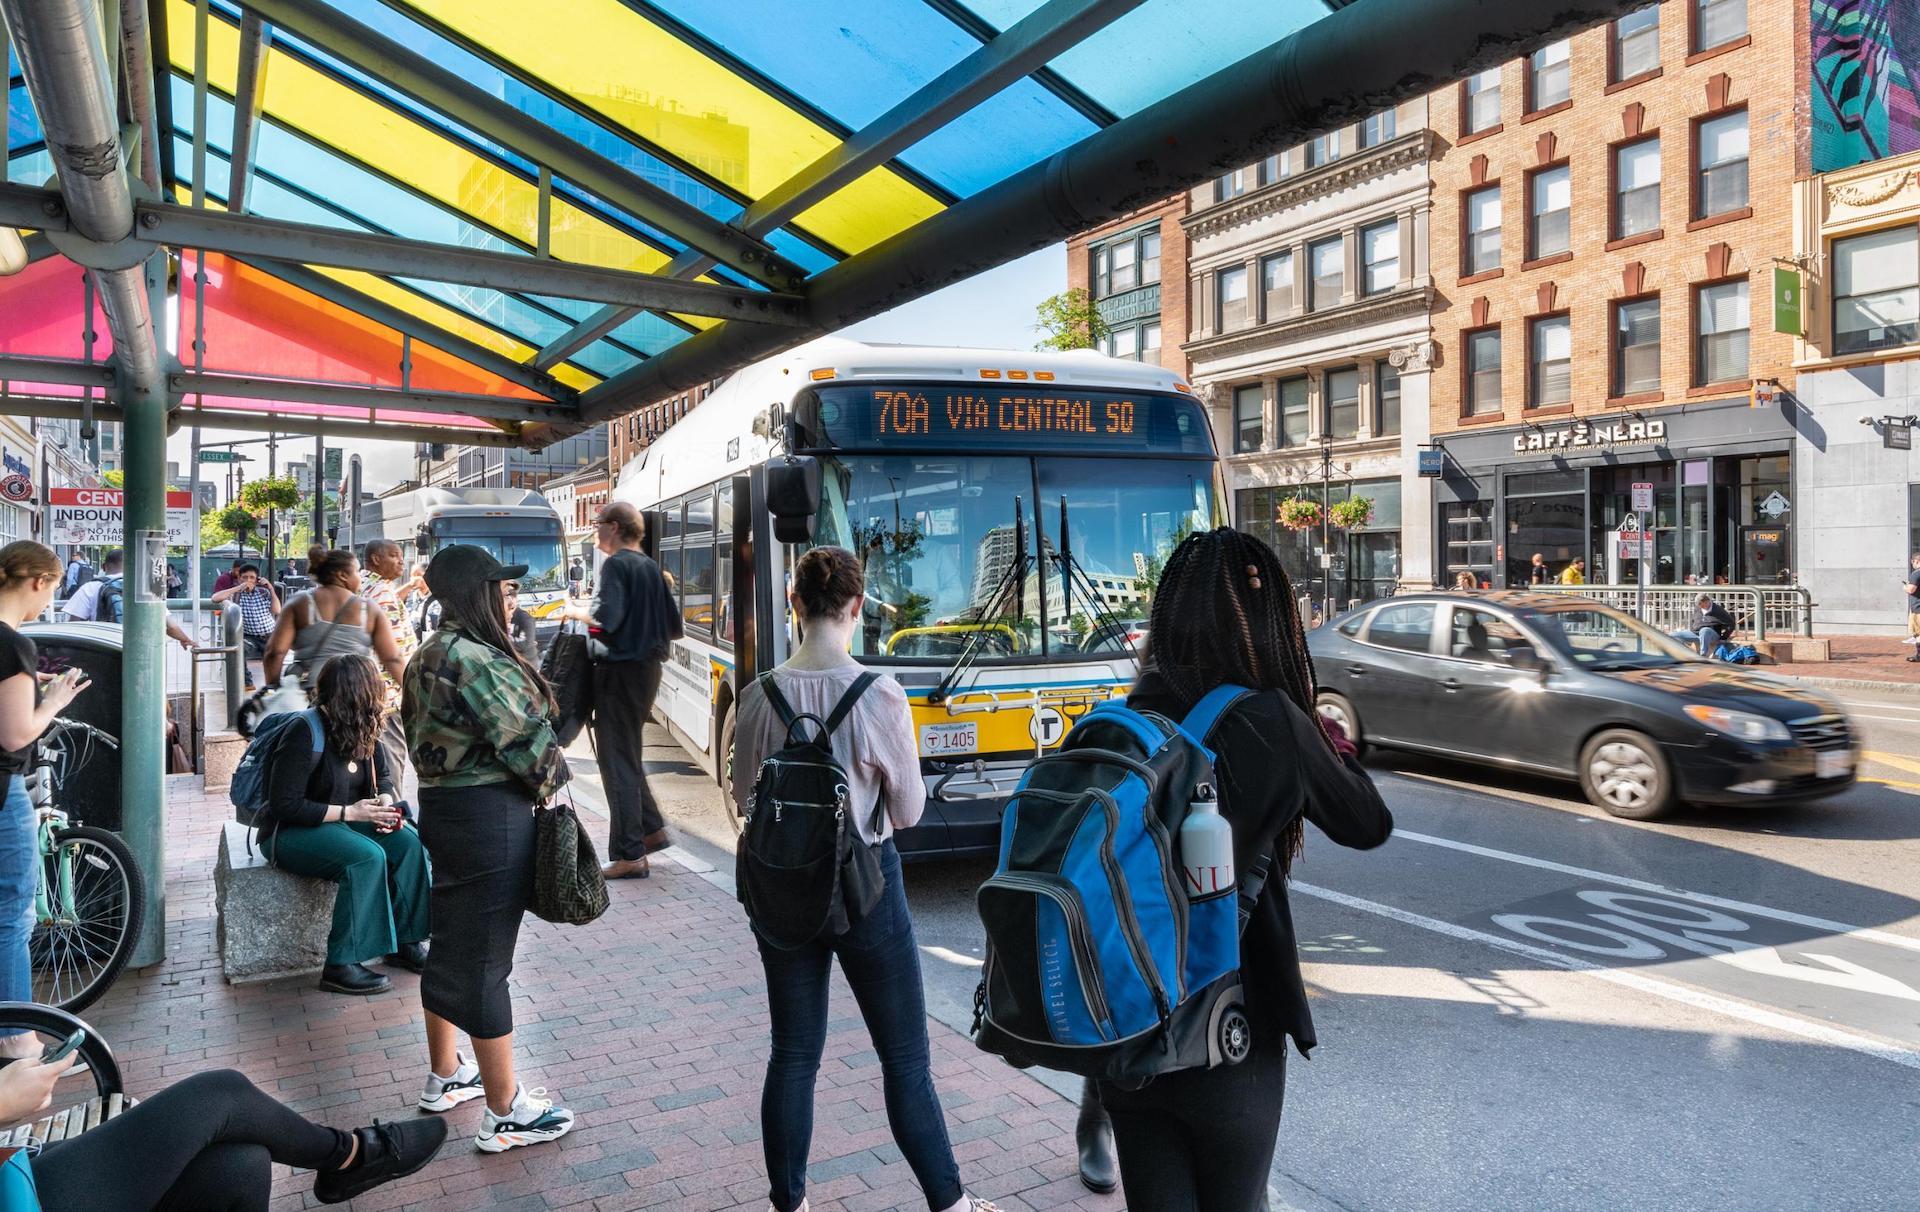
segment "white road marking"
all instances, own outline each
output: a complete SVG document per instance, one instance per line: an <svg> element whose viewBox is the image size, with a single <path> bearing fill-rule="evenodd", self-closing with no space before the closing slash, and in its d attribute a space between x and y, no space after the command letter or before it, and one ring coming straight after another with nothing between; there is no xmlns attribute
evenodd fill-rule
<svg viewBox="0 0 1920 1212"><path fill-rule="evenodd" d="M1852 719L1868 719L1907 723L1920 723L1920 717L1886 716L1867 713L1856 713L1851 714Z"/></svg>
<svg viewBox="0 0 1920 1212"><path fill-rule="evenodd" d="M1566 970L1579 972L1644 993L1906 1067L1920 1072L1920 1050L1857 1034L1643 975L1637 972L1619 970L1537 946L1298 881L1289 881L1287 889L1460 940L1477 943Z"/></svg>
<svg viewBox="0 0 1920 1212"><path fill-rule="evenodd" d="M1920 706L1910 706L1898 703L1878 702L1863 702L1847 700L1839 700L1842 706L1857 708L1871 708L1879 710L1885 710L1906 711L1920 713Z"/></svg>
<svg viewBox="0 0 1920 1212"><path fill-rule="evenodd" d="M983 959L957 952L943 946L922 944L919 950L933 958L962 967L979 968L983 967Z"/></svg>
<svg viewBox="0 0 1920 1212"><path fill-rule="evenodd" d="M1395 829L1393 838L1426 844L1511 863L1604 882L1639 891L1757 916L1913 951L1920 952L1920 939L1913 938L1780 909L1685 890L1627 877L1402 829Z"/></svg>

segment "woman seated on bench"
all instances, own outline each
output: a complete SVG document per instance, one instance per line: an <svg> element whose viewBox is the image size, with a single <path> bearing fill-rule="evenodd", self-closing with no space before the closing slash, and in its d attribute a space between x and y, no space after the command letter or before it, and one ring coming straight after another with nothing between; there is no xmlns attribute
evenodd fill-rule
<svg viewBox="0 0 1920 1212"><path fill-rule="evenodd" d="M318 1171L313 1190L321 1203L341 1203L377 1186L418 1171L433 1159L447 1132L444 1120L421 1118L344 1131L311 1122L264 1093L236 1070L219 1070L190 1076L79 1136L46 1145L37 1155L15 1149L0 1165L0 1206L12 1212L266 1212L272 1196L272 1162ZM75 1061L71 1055L51 1063L20 1059L0 1070L0 1127L10 1127L49 1108L55 1082Z"/></svg>
<svg viewBox="0 0 1920 1212"><path fill-rule="evenodd" d="M395 780L380 740L386 696L377 668L363 655L341 655L325 661L314 680L314 702L322 727L323 749L315 753L309 727L281 728L267 767L268 804L257 820L263 852L274 865L288 872L339 882L327 955L319 987L330 992L368 996L392 988L389 979L364 965L383 956L389 964L420 972L424 967L429 926L430 877L426 854L395 793Z"/></svg>

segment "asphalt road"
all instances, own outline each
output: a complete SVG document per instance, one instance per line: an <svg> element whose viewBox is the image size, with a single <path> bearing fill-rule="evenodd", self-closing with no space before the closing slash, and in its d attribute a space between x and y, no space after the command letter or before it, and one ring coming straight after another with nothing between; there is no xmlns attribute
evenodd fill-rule
<svg viewBox="0 0 1920 1212"><path fill-rule="evenodd" d="M1690 811L1654 825L1616 821L1586 806L1572 786L1420 758L1376 757L1372 767L1397 821L1394 840L1372 852L1344 851L1313 831L1290 888L1321 1047L1293 1065L1274 1184L1275 1208L1368 1210L1597 1209L1779 1210L1920 1208L1914 1159L1920 1140L1920 696L1840 692L1868 749L1863 781L1837 798L1790 809ZM919 864L907 869L931 1011L965 1031L982 950L971 894L991 865L986 860ZM732 831L710 784L662 734L649 755L657 789L686 851L729 872Z"/></svg>

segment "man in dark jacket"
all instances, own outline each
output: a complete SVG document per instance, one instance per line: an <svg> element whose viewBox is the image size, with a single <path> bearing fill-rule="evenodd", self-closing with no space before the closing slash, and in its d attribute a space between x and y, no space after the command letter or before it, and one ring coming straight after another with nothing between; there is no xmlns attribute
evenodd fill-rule
<svg viewBox="0 0 1920 1212"><path fill-rule="evenodd" d="M644 730L660 685L662 667L671 641L683 635L682 618L660 567L640 550L644 532L639 513L631 504L613 503L602 509L596 521L596 546L605 555L591 607L585 613L607 651L594 667L594 739L611 817L608 863L603 870L607 879L644 878L649 874L648 854L670 844L663 817L647 783L642 759Z"/></svg>
<svg viewBox="0 0 1920 1212"><path fill-rule="evenodd" d="M1701 655L1711 657L1725 638L1731 634L1735 625L1730 613L1709 595L1703 593L1697 600L1695 609L1688 628L1694 635Z"/></svg>

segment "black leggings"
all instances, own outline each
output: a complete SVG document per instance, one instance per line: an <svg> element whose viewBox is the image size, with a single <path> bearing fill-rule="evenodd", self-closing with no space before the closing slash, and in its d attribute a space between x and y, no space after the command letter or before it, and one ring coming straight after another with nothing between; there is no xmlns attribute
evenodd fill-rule
<svg viewBox="0 0 1920 1212"><path fill-rule="evenodd" d="M1099 1093L1112 1122L1127 1207L1158 1212L1255 1212L1263 1206L1281 1118L1285 1080L1285 1041L1278 1047L1256 1050L1240 1065L1211 1070L1184 1071L1159 1077L1140 1090L1126 1091L1102 1082Z"/></svg>
<svg viewBox="0 0 1920 1212"><path fill-rule="evenodd" d="M271 1198L271 1161L313 1170L343 1165L351 1149L351 1134L310 1122L260 1090L238 1071L220 1069L191 1076L75 1139L48 1145L31 1164L44 1212L82 1212L89 1209L113 1209L117 1212L266 1212Z"/></svg>

